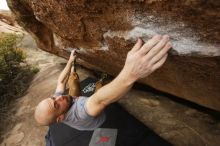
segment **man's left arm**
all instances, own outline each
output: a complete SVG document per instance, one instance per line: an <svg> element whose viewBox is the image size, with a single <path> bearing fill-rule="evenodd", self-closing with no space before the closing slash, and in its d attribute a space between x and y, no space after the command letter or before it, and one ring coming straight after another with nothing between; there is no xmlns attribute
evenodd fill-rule
<svg viewBox="0 0 220 146"><path fill-rule="evenodd" d="M66 84L68 80L72 65L72 64L74 61L76 57L76 53L74 49L71 53L71 54L67 63L65 67L61 73L58 78L57 85L55 93L64 93Z"/></svg>

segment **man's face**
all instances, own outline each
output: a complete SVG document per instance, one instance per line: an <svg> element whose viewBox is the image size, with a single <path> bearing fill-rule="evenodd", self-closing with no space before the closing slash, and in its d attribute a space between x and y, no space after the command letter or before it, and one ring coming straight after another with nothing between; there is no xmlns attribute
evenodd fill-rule
<svg viewBox="0 0 220 146"><path fill-rule="evenodd" d="M72 103L72 98L70 96L66 95L60 95L62 96L54 97L49 98L49 102L48 100L50 108L52 108L52 110L56 112L58 115L66 113L70 107Z"/></svg>

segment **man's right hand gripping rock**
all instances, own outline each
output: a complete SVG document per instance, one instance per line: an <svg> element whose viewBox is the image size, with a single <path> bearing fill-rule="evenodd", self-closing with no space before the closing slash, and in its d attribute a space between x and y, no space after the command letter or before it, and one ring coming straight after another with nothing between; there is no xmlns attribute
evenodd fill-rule
<svg viewBox="0 0 220 146"><path fill-rule="evenodd" d="M164 36L158 35L156 35L145 43L139 38L137 42L133 48L128 52L124 67L121 73L128 79L132 82L134 82L139 79L142 78L146 77L163 65L166 60L168 53L167 53L171 47L171 44L169 40L169 36L165 35Z"/></svg>

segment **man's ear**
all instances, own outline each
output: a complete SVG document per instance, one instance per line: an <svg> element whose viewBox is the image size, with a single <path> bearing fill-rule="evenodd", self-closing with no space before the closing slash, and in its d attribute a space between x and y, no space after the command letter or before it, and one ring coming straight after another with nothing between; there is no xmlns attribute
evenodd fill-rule
<svg viewBox="0 0 220 146"><path fill-rule="evenodd" d="M65 116L63 113L62 115L61 115L56 118L56 122L59 123L57 122L62 122L64 120Z"/></svg>

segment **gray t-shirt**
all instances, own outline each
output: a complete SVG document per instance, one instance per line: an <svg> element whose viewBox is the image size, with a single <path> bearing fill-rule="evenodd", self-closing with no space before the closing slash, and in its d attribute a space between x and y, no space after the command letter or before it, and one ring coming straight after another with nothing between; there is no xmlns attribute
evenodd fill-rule
<svg viewBox="0 0 220 146"><path fill-rule="evenodd" d="M88 115L87 110L85 104L88 99L88 97L81 96L72 101L74 102L73 103L68 112L66 113L65 118L63 122L64 123L76 129L81 130L93 130L97 128L103 124L106 118L105 113L103 112L97 116L95 117L91 117L93 116ZM62 95L62 92L61 94L55 93L56 96Z"/></svg>

